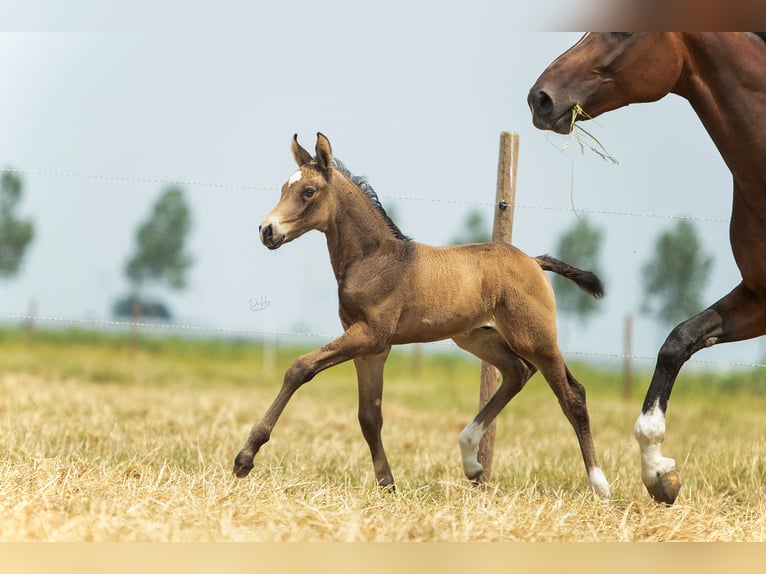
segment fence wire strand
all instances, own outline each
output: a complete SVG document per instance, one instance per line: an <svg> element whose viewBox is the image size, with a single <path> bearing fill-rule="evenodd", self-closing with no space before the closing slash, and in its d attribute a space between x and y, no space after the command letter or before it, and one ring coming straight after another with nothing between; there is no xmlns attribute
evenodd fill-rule
<svg viewBox="0 0 766 574"><path fill-rule="evenodd" d="M164 185L179 185L195 187L222 189L232 189L253 191L280 192L279 187L237 183L205 182L180 178L159 178L98 174L82 172L28 169L0 168L0 172L24 175L75 178L134 183ZM577 213L608 216L641 217L674 220L681 220L720 223L730 223L728 218L693 216L647 212L592 209L577 207ZM382 199L401 201L413 201L452 205L479 206L483 207L494 206L493 202L476 200L439 198L399 195L389 195L381 193L377 195ZM516 203L514 208L558 212L573 212L573 207L552 206L533 204Z"/></svg>
<svg viewBox="0 0 766 574"><path fill-rule="evenodd" d="M322 339L329 341L337 338L341 334L299 332L278 330L267 330L190 325L173 323L85 319L29 315L30 314L0 314L0 319L8 321L23 321L29 323L45 322L57 324L86 325L101 327L114 327L124 329L138 329L209 333L246 336L271 337L284 337ZM615 359L627 359L647 361L653 361L657 358L654 355L580 351L576 350L562 350L563 355ZM686 363L716 366L757 368L764 368L766 364L758 363L696 359L691 359ZM447 346L451 348L458 348L455 344L445 341L438 341L430 344L441 346Z"/></svg>
<svg viewBox="0 0 766 574"><path fill-rule="evenodd" d="M295 337L314 338L331 340L338 335L315 333L304 333L274 330L260 330L161 323L51 317L17 314L0 314L0 319L13 321L42 322L76 325L85 325L126 329L173 330L187 332L202 332L235 335L269 337ZM0 168L0 172L21 175L74 178L133 183L163 185L175 185L219 189L278 192L279 187L237 183L205 182L182 178L164 178L101 174L71 171L10 168ZM721 223L729 223L729 218L690 216L645 212L577 208L577 212L605 216L646 217L651 218ZM414 201L445 204L449 205L494 206L493 202L486 201L379 194L379 198L400 201ZM562 352L569 355L619 359L654 360L654 355L630 355L621 353L588 352L571 350ZM689 363L756 368L766 367L766 364L758 363L715 361L692 359ZM518 203L513 207L522 209L562 212L572 212L572 207L551 206ZM440 344L452 346L448 343Z"/></svg>

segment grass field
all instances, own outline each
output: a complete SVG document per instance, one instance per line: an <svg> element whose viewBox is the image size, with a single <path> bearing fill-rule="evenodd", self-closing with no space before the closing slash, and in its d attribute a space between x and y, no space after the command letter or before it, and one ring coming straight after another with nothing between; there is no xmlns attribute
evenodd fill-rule
<svg viewBox="0 0 766 574"><path fill-rule="evenodd" d="M614 498L602 504L589 490L575 437L543 379L536 376L500 416L492 481L483 487L473 488L462 474L457 434L477 411L478 363L458 353L426 353L421 376L413 377L409 349L393 353L386 371L384 439L399 490L393 495L376 490L369 454L356 421L356 386L352 366L343 364L320 375L296 394L246 480L233 479L230 467L252 424L260 417L278 389L282 371L299 351L278 348L275 373L264 370L263 350L253 343L146 338L134 349L129 338L76 332L40 333L31 346L19 331L0 332L0 541L398 541L766 541L766 448L766 389L757 388L764 372L682 375L672 399L664 452L678 460L685 485L674 507L659 506L648 498L641 483L638 450L631 432L647 383L646 373L637 376L635 397L623 400L619 373L573 363L572 370L587 387L595 443Z"/></svg>

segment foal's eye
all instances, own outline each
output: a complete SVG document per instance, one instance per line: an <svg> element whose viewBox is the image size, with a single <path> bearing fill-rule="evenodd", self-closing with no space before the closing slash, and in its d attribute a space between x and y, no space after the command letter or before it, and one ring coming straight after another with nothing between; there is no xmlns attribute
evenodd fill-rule
<svg viewBox="0 0 766 574"><path fill-rule="evenodd" d="M303 190L302 194L304 198L310 198L314 195L316 190L313 188L307 188Z"/></svg>
<svg viewBox="0 0 766 574"><path fill-rule="evenodd" d="M614 32L612 33L615 37L619 38L623 38L621 39L627 38L633 35L633 33L631 32Z"/></svg>

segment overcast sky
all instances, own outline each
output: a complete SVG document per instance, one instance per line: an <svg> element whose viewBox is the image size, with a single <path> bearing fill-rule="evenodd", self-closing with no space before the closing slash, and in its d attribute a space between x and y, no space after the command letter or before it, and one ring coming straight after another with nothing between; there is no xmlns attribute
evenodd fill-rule
<svg viewBox="0 0 766 574"><path fill-rule="evenodd" d="M493 1L464 3L395 1L368 6L357 2L293 3L271 2L231 13L238 24L228 31L205 30L199 22L190 30L114 26L76 33L0 33L0 167L78 175L25 174L22 214L34 220L37 233L19 278L0 283L0 314L25 313L31 299L44 317L110 319L112 302L129 291L122 269L134 246L134 232L168 179L195 182L184 187L194 215L189 249L195 260L188 290L178 294L162 291L180 324L221 328L339 334L336 290L323 236L313 232L273 253L258 243L257 226L278 199L279 188L295 169L289 146L293 132L312 150L317 130L329 137L335 153L354 173L366 175L405 233L424 243L443 244L459 233L467 213L477 207L491 221L495 188L499 134L504 130L520 132L520 147L514 243L531 255L554 252L558 237L577 222L570 203L606 234L602 262L608 292L600 312L584 329L561 317L562 348L573 352L621 353L622 325L627 312L638 315L634 353L654 356L668 330L641 313L641 268L653 255L654 240L674 219L588 211L690 216L715 262L704 300L710 305L740 281L729 247L727 222L731 201L731 176L688 103L677 96L612 112L590 128L621 163L612 166L588 151L572 160L559 150L568 139L533 128L526 93L547 64L579 38L579 32L526 32L516 3ZM700 352L699 359L748 362L760 360L761 344L752 340ZM545 12L535 12L526 29L538 29ZM252 310L252 300L269 302L268 309ZM36 29L50 29L41 10Z"/></svg>

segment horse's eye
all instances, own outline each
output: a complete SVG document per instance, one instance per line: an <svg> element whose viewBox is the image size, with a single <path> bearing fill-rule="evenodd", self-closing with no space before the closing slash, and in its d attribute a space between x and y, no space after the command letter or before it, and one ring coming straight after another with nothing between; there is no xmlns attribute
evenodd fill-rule
<svg viewBox="0 0 766 574"><path fill-rule="evenodd" d="M633 35L633 33L631 32L613 32L613 35L619 38L627 38Z"/></svg>
<svg viewBox="0 0 766 574"><path fill-rule="evenodd" d="M307 188L303 190L302 194L304 198L310 198L314 195L316 190L313 188Z"/></svg>

